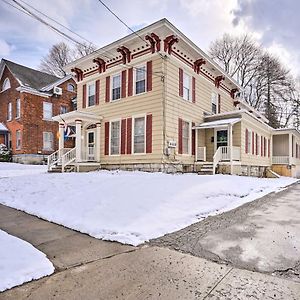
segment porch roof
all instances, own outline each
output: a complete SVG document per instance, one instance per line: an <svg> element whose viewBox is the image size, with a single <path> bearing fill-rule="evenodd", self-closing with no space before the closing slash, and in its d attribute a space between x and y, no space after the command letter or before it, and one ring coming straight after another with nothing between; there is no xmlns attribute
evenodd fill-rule
<svg viewBox="0 0 300 300"><path fill-rule="evenodd" d="M216 120L214 121L206 122L194 127L194 129L204 129L215 128L227 126L231 124L232 125L241 121L241 118L231 118L229 119Z"/></svg>
<svg viewBox="0 0 300 300"><path fill-rule="evenodd" d="M7 131L8 133L8 130L6 126L2 123L0 123L0 131Z"/></svg>
<svg viewBox="0 0 300 300"><path fill-rule="evenodd" d="M53 120L58 122L70 124L71 123L75 123L76 120L79 120L85 122L91 122L95 123L99 122L104 118L101 116L97 115L93 113L82 112L78 111L73 111L55 116L52 118Z"/></svg>

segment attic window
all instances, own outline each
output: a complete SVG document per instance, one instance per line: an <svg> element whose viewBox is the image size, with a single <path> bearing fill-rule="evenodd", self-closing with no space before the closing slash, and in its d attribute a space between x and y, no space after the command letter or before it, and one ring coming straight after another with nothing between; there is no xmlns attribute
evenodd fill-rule
<svg viewBox="0 0 300 300"><path fill-rule="evenodd" d="M11 86L9 78L6 78L3 83L2 87L2 91L4 91L10 88L11 88Z"/></svg>
<svg viewBox="0 0 300 300"><path fill-rule="evenodd" d="M73 92L75 91L75 86L73 84L69 83L68 82L67 89L68 91Z"/></svg>

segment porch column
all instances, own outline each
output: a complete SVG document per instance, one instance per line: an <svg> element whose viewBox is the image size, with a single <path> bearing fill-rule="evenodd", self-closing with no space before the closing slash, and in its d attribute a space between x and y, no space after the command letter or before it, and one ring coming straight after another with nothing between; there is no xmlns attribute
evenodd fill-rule
<svg viewBox="0 0 300 300"><path fill-rule="evenodd" d="M197 163L198 159L198 133L199 133L198 129L195 129L195 160Z"/></svg>
<svg viewBox="0 0 300 300"><path fill-rule="evenodd" d="M75 121L76 127L76 136L75 140L76 156L76 162L80 162L81 161L81 157L82 139L82 122L81 120L77 120Z"/></svg>
<svg viewBox="0 0 300 300"><path fill-rule="evenodd" d="M228 125L229 137L229 146L230 162L230 174L233 174L233 137L232 124L230 124Z"/></svg>
<svg viewBox="0 0 300 300"><path fill-rule="evenodd" d="M293 134L289 133L289 165L291 165L292 159L292 135Z"/></svg>
<svg viewBox="0 0 300 300"><path fill-rule="evenodd" d="M100 146L101 141L100 136L101 138L100 134L101 130L101 123L96 123L96 141L95 139L96 145L96 150L95 148L96 153L95 157L97 162L100 162L100 148L101 144Z"/></svg>
<svg viewBox="0 0 300 300"><path fill-rule="evenodd" d="M59 125L59 145L58 149L61 150L64 148L64 125L65 124L61 123Z"/></svg>

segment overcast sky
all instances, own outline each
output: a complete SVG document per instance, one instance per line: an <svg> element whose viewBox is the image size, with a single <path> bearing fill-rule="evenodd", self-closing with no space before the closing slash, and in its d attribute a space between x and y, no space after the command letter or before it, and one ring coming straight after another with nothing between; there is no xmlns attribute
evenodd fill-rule
<svg viewBox="0 0 300 300"><path fill-rule="evenodd" d="M284 63L296 74L300 74L300 39L297 35L300 27L300 19L298 15L300 10L300 1L295 0L178 0L102 0L132 28L137 29L147 25L165 17L206 52L212 40L222 36L226 32L236 34L247 31L253 34L263 46L269 49L281 58ZM49 1L35 0L23 0L80 34L100 47L129 34L128 30L96 0L53 0ZM47 53L51 45L63 40L60 36L50 30L44 25L15 9L0 0L0 56L34 68L38 67L41 57ZM12 0L4 0L12 3Z"/></svg>

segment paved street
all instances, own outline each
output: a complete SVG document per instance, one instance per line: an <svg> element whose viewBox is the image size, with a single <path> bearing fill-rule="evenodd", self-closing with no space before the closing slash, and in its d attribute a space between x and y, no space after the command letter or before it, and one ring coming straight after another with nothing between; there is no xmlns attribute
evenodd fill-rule
<svg viewBox="0 0 300 300"><path fill-rule="evenodd" d="M279 250L280 244L284 245L285 257L281 259L282 266L287 267L288 258L293 265L296 261L296 254L298 250L298 241L295 237L299 224L296 219L299 209L296 199L299 195L299 184L285 192L278 194L279 198L271 196L255 202L221 216L210 218L181 231L154 241L148 245L137 247L126 246L116 243L101 241L55 224L50 223L16 210L0 205L0 228L31 243L46 254L56 267L56 271L53 275L23 285L0 294L0 300L31 299L160 299L268 299L298 300L300 293L300 283L296 282L297 276L293 270L293 281L267 274L240 269L238 266L253 270L263 265L269 268L261 271L271 272L270 263L279 263L274 257L278 257L283 250ZM274 251L273 258L268 260L263 255L261 264L257 258L243 263L243 257L236 249L231 256L227 240L233 245L234 240L241 248L240 253L246 250L246 244L251 249L263 254L267 241L271 238L275 239L276 243L272 250L266 249L266 255ZM245 233L238 237L236 228L250 231L250 223L252 227L251 233ZM221 245L224 241L224 252L219 250L217 240ZM288 229L291 239L284 235ZM294 250L288 249L291 244L295 246ZM233 259L228 264L224 264L229 258ZM238 246L232 246L234 250Z"/></svg>
<svg viewBox="0 0 300 300"><path fill-rule="evenodd" d="M151 245L162 246L188 253L222 263L226 263L234 267L267 273L274 274L295 280L300 282L300 184L296 184L284 191L276 194L272 194L251 203L246 204L238 208L223 214L209 218L179 231L165 236L151 242Z"/></svg>

